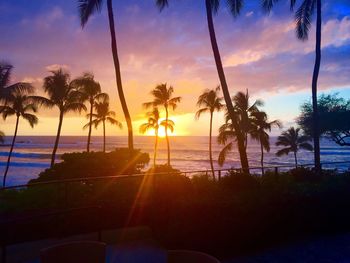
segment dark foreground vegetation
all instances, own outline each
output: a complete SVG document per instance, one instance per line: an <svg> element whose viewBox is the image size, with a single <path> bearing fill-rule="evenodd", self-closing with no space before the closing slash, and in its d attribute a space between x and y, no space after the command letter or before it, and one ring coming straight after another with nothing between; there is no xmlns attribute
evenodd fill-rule
<svg viewBox="0 0 350 263"><path fill-rule="evenodd" d="M26 189L0 191L0 221L1 243L7 244L47 237L59 237L76 233L97 231L110 228L137 225L147 225L151 227L157 239L167 247L199 249L219 255L226 252L237 253L302 236L350 230L350 173L338 173L334 171L326 171L320 176L308 169L300 168L277 174L271 171L266 171L264 176L247 175L231 171L217 182L204 175L196 176L190 179L184 176L179 171L164 165L151 169L142 176L102 180L83 180L66 184L39 185L31 184ZM46 174L53 174L74 159L74 154L66 157L61 165L56 164L54 168L43 173L40 180L44 180ZM93 159L105 160L108 164L108 158L99 158L97 154ZM79 169L72 170L74 177ZM153 172L165 174L154 176Z"/></svg>

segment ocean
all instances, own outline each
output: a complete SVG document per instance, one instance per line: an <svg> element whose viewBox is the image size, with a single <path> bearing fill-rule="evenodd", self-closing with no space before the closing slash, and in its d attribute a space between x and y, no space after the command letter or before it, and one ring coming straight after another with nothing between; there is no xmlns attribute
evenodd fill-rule
<svg viewBox="0 0 350 263"><path fill-rule="evenodd" d="M39 173L49 167L50 159L55 136L18 136L16 142L7 179L7 186L27 183L29 180L37 177ZM173 167L184 171L203 170L210 169L208 150L208 136L177 136L175 137L170 137L171 157L171 163ZM326 140L322 140L321 145L321 158L322 162L335 162L350 161L350 147L341 147L330 141ZM60 161L60 155L67 152L80 152L86 150L86 136L62 136L57 154L57 161ZM278 148L274 145L276 138L271 136L271 151L265 154L265 166L294 165L294 158L292 154L288 156L278 157L275 154ZM153 155L154 137L140 136L136 136L134 147L150 154L151 160ZM252 140L248 145L247 153L248 151L249 161L251 166L260 166L260 146ZM120 136L109 136L107 139L107 150L112 150L116 148L127 146L127 138ZM7 137L5 145L0 145L0 176L4 171L9 149L10 137ZM160 164L166 163L167 156L165 139L160 137L157 162ZM239 156L236 148L228 156L224 168L239 167ZM311 152L301 151L298 154L298 160L300 164L308 164L313 162L313 155ZM98 151L102 150L103 142L103 138L98 136L92 136L91 151ZM216 144L216 139L213 137L213 157L215 161L215 167L220 168L216 161L222 146ZM349 164L338 164L337 168L343 170L349 169ZM2 183L2 175L0 179Z"/></svg>

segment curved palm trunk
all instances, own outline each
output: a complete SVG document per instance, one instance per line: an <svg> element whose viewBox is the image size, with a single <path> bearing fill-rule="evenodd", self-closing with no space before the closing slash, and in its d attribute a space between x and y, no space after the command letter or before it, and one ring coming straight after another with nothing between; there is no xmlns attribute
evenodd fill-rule
<svg viewBox="0 0 350 263"><path fill-rule="evenodd" d="M215 173L213 164L212 151L212 125L213 117L213 113L211 110L210 115L210 123L209 140L209 151L210 163L213 177L214 181L216 180L215 175Z"/></svg>
<svg viewBox="0 0 350 263"><path fill-rule="evenodd" d="M109 23L111 38L111 44L114 63L115 68L116 78L118 93L121 104L126 121L128 129L128 146L130 150L133 150L133 132L132 123L128 108L126 102L122 85L120 66L118 55L116 37L113 12L112 0L107 0L108 12Z"/></svg>
<svg viewBox="0 0 350 263"><path fill-rule="evenodd" d="M169 108L165 107L166 113L166 120L165 131L167 146L167 165L170 166L170 144L168 134L168 109Z"/></svg>
<svg viewBox="0 0 350 263"><path fill-rule="evenodd" d="M264 151L262 142L260 142L261 152L261 165L262 175L264 175Z"/></svg>
<svg viewBox="0 0 350 263"><path fill-rule="evenodd" d="M155 169L156 166L156 160L158 145L158 129L156 129L155 132L155 141L154 152L154 156L153 165Z"/></svg>
<svg viewBox="0 0 350 263"><path fill-rule="evenodd" d="M15 129L14 135L13 137L11 146L10 151L8 157L7 163L3 178L3 187L5 187L6 183L6 179L10 164L12 154L16 138L18 129L19 120L19 116L17 116L16 124Z"/></svg>
<svg viewBox="0 0 350 263"><path fill-rule="evenodd" d="M297 154L296 150L294 153L295 163L295 167L298 168Z"/></svg>
<svg viewBox="0 0 350 263"><path fill-rule="evenodd" d="M51 163L50 167L52 168L55 162L56 154L59 142L61 131L63 120L63 113L64 112L60 111L59 121L57 133L55 142L53 150L51 159Z"/></svg>
<svg viewBox="0 0 350 263"><path fill-rule="evenodd" d="M105 124L105 120L103 120L103 152L107 151L106 150L106 139Z"/></svg>
<svg viewBox="0 0 350 263"><path fill-rule="evenodd" d="M321 172L320 155L320 147L319 124L318 114L317 93L317 87L320 68L321 58L321 32L322 20L321 13L322 15L321 8L321 0L317 0L317 14L316 37L316 55L314 68L312 82L312 95L313 117L313 130L314 152L315 169L317 172Z"/></svg>
<svg viewBox="0 0 350 263"><path fill-rule="evenodd" d="M89 126L88 136L87 145L87 151L89 154L90 148L91 135L92 129L92 122L93 106L93 100L90 100L90 111Z"/></svg>
<svg viewBox="0 0 350 263"><path fill-rule="evenodd" d="M237 141L241 164L243 171L249 173L249 166L244 140L244 134L241 133L234 111L234 109L226 80L219 50L217 43L214 27L210 0L206 0L206 7L208 26L210 37L213 52L218 73L226 105L235 130L237 134Z"/></svg>

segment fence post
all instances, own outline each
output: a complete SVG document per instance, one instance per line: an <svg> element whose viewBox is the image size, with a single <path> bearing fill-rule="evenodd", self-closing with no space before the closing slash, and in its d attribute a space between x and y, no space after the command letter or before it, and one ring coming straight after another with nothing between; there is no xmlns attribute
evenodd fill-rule
<svg viewBox="0 0 350 263"><path fill-rule="evenodd" d="M218 170L218 181L222 180L221 179L221 170Z"/></svg>
<svg viewBox="0 0 350 263"><path fill-rule="evenodd" d="M275 175L278 175L278 167L275 167Z"/></svg>

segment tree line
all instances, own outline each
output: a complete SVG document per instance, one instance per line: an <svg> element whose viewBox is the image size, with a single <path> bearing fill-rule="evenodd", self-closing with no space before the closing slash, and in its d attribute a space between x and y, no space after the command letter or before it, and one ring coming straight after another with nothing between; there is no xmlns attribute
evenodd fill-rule
<svg viewBox="0 0 350 263"><path fill-rule="evenodd" d="M312 78L312 116L313 134L315 167L318 172L321 168L320 159L318 107L317 100L317 86L321 60L321 37L322 15L322 5L321 0L302 0L295 12L295 28L297 38L303 41L308 39L312 19L316 10L316 35L315 58L314 70ZM213 16L217 14L221 4L221 0L203 0L205 3L205 10L209 35L218 75L229 116L236 131L237 145L239 152L242 169L249 172L249 164L245 144L245 136L240 131L238 121L232 101L222 62L214 25ZM128 147L133 150L133 131L131 119L124 94L122 83L120 66L118 54L117 42L115 26L113 4L113 0L106 0L110 34L111 40L111 48L115 68L117 88L121 104L127 124L128 132ZM102 11L103 0L78 0L81 25L85 27L89 19L94 13ZM228 9L234 18L238 17L244 5L245 0L227 0ZM261 0L262 9L268 14L279 0ZM156 5L160 11L169 6L169 0L155 0ZM290 9L293 13L298 0L287 0L290 4Z"/></svg>
<svg viewBox="0 0 350 263"><path fill-rule="evenodd" d="M103 150L105 153L106 147L106 122L122 128L122 123L115 119L116 113L110 110L109 104L109 95L101 91L101 86L94 78L93 73L85 73L81 76L72 80L70 74L62 69L51 71L49 76L44 78L43 89L47 97L35 95L35 89L31 84L21 82L9 85L11 73L13 66L7 63L0 63L0 112L4 120L12 116L16 117L15 127L3 179L3 187L6 183L6 180L17 135L19 124L21 119L27 121L32 128L38 123L38 118L36 114L39 108L43 107L48 109L57 108L59 112L57 132L51 156L51 169L54 165L61 135L61 130L65 115L70 112L75 112L80 113L88 110L89 112L86 116L89 122L82 127L88 130L86 151L90 152L91 136L92 127L97 127L102 124L103 126ZM0 132L0 141L3 141L4 132Z"/></svg>

